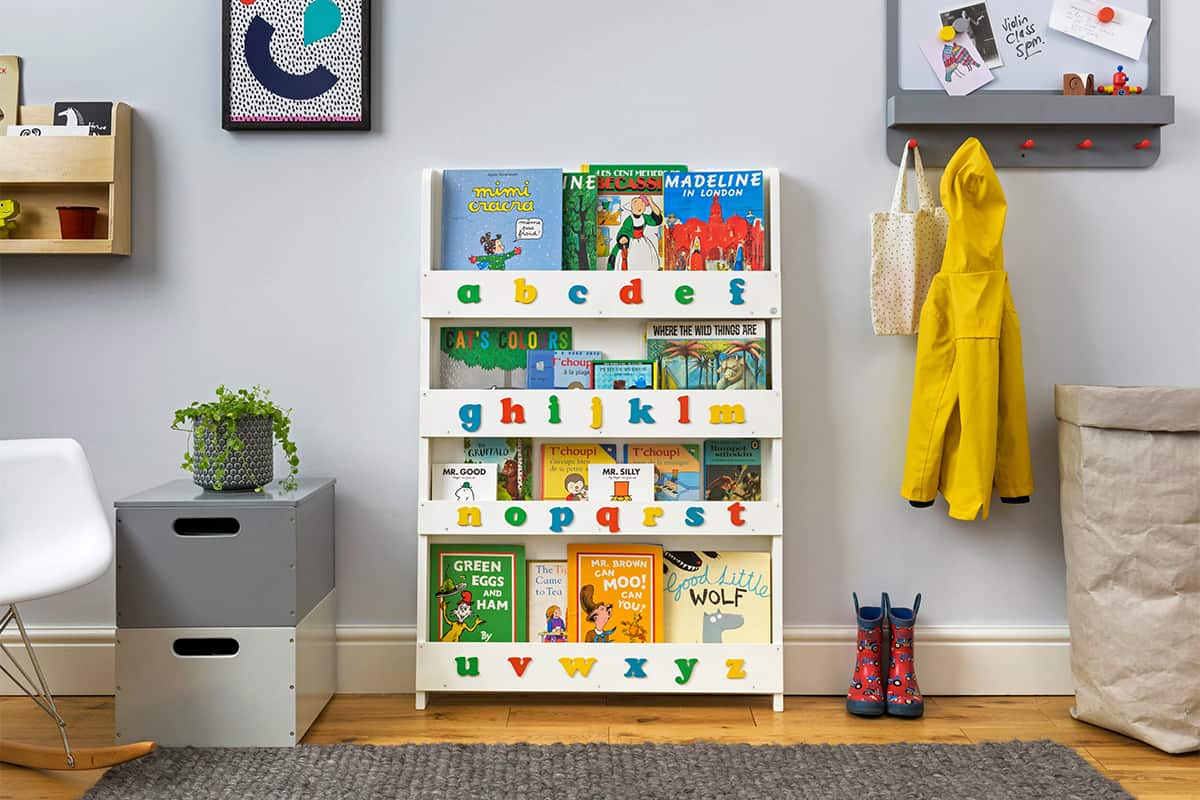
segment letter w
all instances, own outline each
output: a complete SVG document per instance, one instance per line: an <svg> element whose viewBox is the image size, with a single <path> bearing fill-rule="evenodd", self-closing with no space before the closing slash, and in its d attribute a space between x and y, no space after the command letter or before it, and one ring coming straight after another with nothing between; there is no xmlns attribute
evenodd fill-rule
<svg viewBox="0 0 1200 800"><path fill-rule="evenodd" d="M558 660L570 678L580 674L586 678L589 674L592 667L597 660L594 658L567 658L565 657Z"/></svg>

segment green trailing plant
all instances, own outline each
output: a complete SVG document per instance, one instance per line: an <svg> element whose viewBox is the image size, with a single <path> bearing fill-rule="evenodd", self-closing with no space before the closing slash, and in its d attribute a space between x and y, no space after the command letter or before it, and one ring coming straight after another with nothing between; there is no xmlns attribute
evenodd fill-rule
<svg viewBox="0 0 1200 800"><path fill-rule="evenodd" d="M195 446L185 452L181 467L191 472L213 468L213 488L219 491L223 488L223 481L230 459L245 449L245 442L237 435L237 424L240 419L252 417L268 417L271 421L274 440L283 450L289 469L289 473L279 480L280 485L286 492L296 490L299 462L296 446L290 437L291 409L282 409L270 400L270 390L257 385L252 388L232 391L221 385L216 390L216 400L205 402L196 401L189 406L175 411L172 429L188 432ZM212 451L205 450L209 441L216 444ZM257 486L254 491L263 492L263 486Z"/></svg>

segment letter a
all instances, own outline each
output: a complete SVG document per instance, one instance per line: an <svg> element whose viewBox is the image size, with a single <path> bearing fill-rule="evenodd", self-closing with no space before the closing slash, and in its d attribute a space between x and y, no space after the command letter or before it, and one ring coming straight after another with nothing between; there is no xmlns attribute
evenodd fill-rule
<svg viewBox="0 0 1200 800"><path fill-rule="evenodd" d="M465 284L459 287L457 293L457 297L462 304L476 304L481 302L480 285Z"/></svg>
<svg viewBox="0 0 1200 800"><path fill-rule="evenodd" d="M463 676L479 676L478 657L466 657L460 656L455 658L456 666L458 675Z"/></svg>

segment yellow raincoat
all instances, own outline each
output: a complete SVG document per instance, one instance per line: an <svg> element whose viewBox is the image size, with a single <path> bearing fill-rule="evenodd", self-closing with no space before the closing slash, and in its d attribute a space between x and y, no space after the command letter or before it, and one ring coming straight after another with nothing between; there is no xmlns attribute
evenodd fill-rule
<svg viewBox="0 0 1200 800"><path fill-rule="evenodd" d="M1003 263L1003 236L1007 203L990 159L978 139L968 139L947 164L941 184L941 197L951 222L941 272L935 276L921 312L912 404L902 496L919 506L931 504L940 490L950 506L950 517L967 520L988 516L993 484L1005 502L1026 502L1033 490L1019 324Z"/></svg>

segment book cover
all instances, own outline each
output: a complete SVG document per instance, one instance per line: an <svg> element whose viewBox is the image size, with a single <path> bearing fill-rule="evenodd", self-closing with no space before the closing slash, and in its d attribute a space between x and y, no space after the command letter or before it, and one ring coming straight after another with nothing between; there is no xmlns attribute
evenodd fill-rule
<svg viewBox="0 0 1200 800"><path fill-rule="evenodd" d="M756 439L712 439L704 442L704 472L705 500L716 501L734 500L762 501L762 454L760 441Z"/></svg>
<svg viewBox="0 0 1200 800"><path fill-rule="evenodd" d="M467 464L492 464L496 466L496 501L532 500L532 438L463 438L463 462Z"/></svg>
<svg viewBox="0 0 1200 800"><path fill-rule="evenodd" d="M528 569L528 627L530 641L546 643L562 643L567 641L567 621L570 617L572 604L568 602L568 577L567 562L563 560L527 561Z"/></svg>
<svg viewBox="0 0 1200 800"><path fill-rule="evenodd" d="M562 266L562 171L558 169L493 169L489 170L445 170L442 174L442 235L441 268L451 270L560 270Z"/></svg>
<svg viewBox="0 0 1200 800"><path fill-rule="evenodd" d="M649 464L606 464L590 463L588 470L588 499L601 502L637 502L648 503L654 500L654 481L653 466Z"/></svg>
<svg viewBox="0 0 1200 800"><path fill-rule="evenodd" d="M432 500L451 500L465 504L497 500L497 463L461 463L459 464L434 464L432 476Z"/></svg>
<svg viewBox="0 0 1200 800"><path fill-rule="evenodd" d="M701 321L649 322L646 331L646 357L656 362L659 389L733 390L770 388L767 355L766 322L762 321Z"/></svg>
<svg viewBox="0 0 1200 800"><path fill-rule="evenodd" d="M597 269L613 270L655 271L662 269L663 179L663 173L687 169L681 165L588 165L586 171L597 176Z"/></svg>
<svg viewBox="0 0 1200 800"><path fill-rule="evenodd" d="M524 547L520 545L480 545L430 544L430 640L448 642L526 642L525 578L526 574Z"/></svg>
<svg viewBox="0 0 1200 800"><path fill-rule="evenodd" d="M592 388L611 390L642 389L653 389L655 385L655 362L650 360L599 360L593 362L591 378Z"/></svg>
<svg viewBox="0 0 1200 800"><path fill-rule="evenodd" d="M662 579L663 575L662 548L654 545L612 544L569 544L568 549L568 593L573 605L568 627L568 639L573 642L602 643L643 643L663 641Z"/></svg>
<svg viewBox="0 0 1200 800"><path fill-rule="evenodd" d="M573 329L567 326L551 328L511 327L443 327L440 331L439 371L441 388L457 389L527 388L528 352L543 350L571 350Z"/></svg>
<svg viewBox="0 0 1200 800"><path fill-rule="evenodd" d="M596 443L546 443L541 446L541 492L543 500L586 501L590 499L589 486L589 467L593 464L619 464L619 453L616 445Z"/></svg>
<svg viewBox="0 0 1200 800"><path fill-rule="evenodd" d="M763 172L759 170L669 173L664 175L664 270L708 270L761 271L766 268L766 240Z"/></svg>
<svg viewBox="0 0 1200 800"><path fill-rule="evenodd" d="M19 103L20 67L19 57L14 55L0 55L0 136L6 135L8 126L18 124ZM594 204L591 213L596 213Z"/></svg>
<svg viewBox="0 0 1200 800"><path fill-rule="evenodd" d="M583 172L563 172L563 210L562 260L563 270L595 270L597 266L596 254L598 249L597 230L597 175Z"/></svg>
<svg viewBox="0 0 1200 800"><path fill-rule="evenodd" d="M527 352L527 389L572 389L577 388L588 389L592 388L591 366L593 362L603 357L602 351L562 350L555 351L538 350Z"/></svg>
<svg viewBox="0 0 1200 800"><path fill-rule="evenodd" d="M53 109L55 126L88 126L91 135L102 135L107 136L112 134L112 120L113 102L65 102L61 101L55 103Z"/></svg>
<svg viewBox="0 0 1200 800"><path fill-rule="evenodd" d="M671 501L680 500L697 501L701 499L700 483L701 475L701 453L699 444L636 444L630 443L625 446L624 461L628 464L652 464L654 501Z"/></svg>
<svg viewBox="0 0 1200 800"><path fill-rule="evenodd" d="M669 551L663 553L666 570L663 585L665 640L674 643L771 643L771 558L768 552L715 552Z"/></svg>

